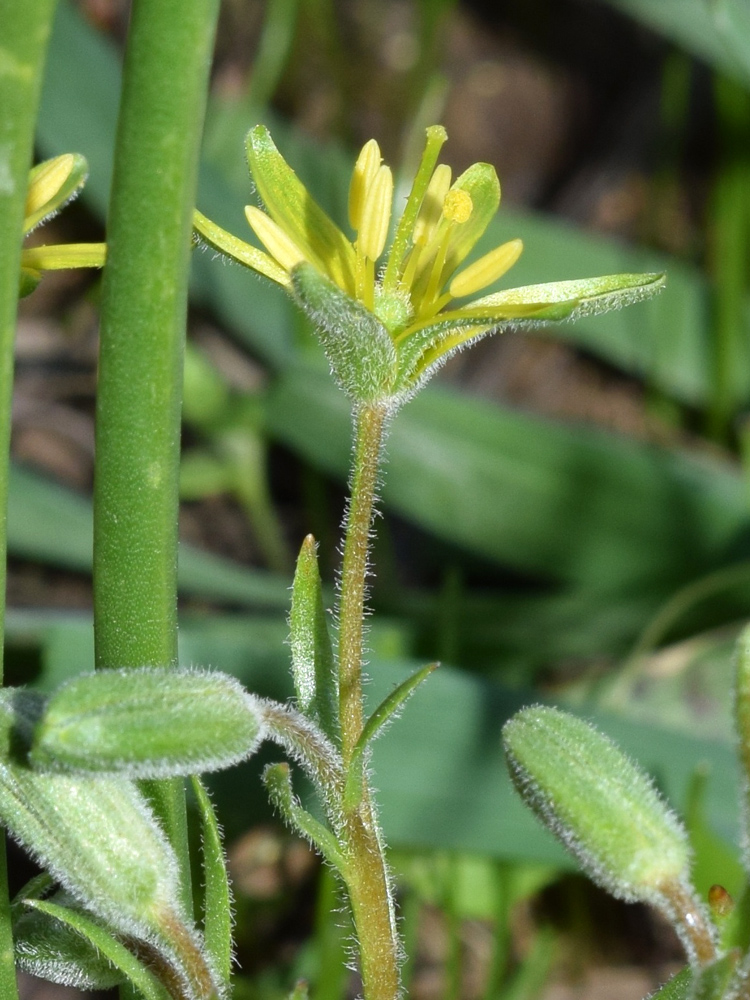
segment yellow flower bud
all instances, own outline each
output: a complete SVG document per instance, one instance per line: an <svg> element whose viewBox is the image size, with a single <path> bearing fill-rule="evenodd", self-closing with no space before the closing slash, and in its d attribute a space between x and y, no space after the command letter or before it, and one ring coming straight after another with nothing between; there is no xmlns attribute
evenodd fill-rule
<svg viewBox="0 0 750 1000"><path fill-rule="evenodd" d="M51 201L66 182L75 164L76 159L73 154L63 154L40 164L32 173L27 193L25 208L25 216L30 217Z"/></svg>

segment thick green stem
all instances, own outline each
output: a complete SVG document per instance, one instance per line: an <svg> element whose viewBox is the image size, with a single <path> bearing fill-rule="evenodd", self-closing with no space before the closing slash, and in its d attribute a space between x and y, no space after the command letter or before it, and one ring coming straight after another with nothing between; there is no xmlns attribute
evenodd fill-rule
<svg viewBox="0 0 750 1000"><path fill-rule="evenodd" d="M181 389L192 215L211 54L219 0L133 0L125 60L108 228L108 261L104 274L97 416L97 440L94 503L94 607L96 662L98 668L177 664L176 570ZM184 797L181 783L160 782L151 788L156 808L179 855L187 905L190 895Z"/></svg>
<svg viewBox="0 0 750 1000"><path fill-rule="evenodd" d="M379 463L387 410L385 406L375 404L360 408L356 421L356 438L350 502L347 517L341 584L339 623L340 715L344 764L348 767L354 747L362 731L362 683L363 623L369 548Z"/></svg>
<svg viewBox="0 0 750 1000"><path fill-rule="evenodd" d="M388 412L383 405L369 405L359 409L356 422L356 439L341 581L339 647L340 709L343 760L347 768L351 763L352 753L363 728L362 679L363 632L369 550L380 456ZM365 1000L394 1000L400 993L399 959L400 951L385 858L369 787L364 783L360 802L345 816L346 844L350 865L347 884L358 941Z"/></svg>
<svg viewBox="0 0 750 1000"><path fill-rule="evenodd" d="M0 0L0 23L2 30L0 41L0 639L4 633L6 578L6 521L14 340L18 296L22 234L28 175L32 157L34 132L44 63L56 0ZM0 996L12 1000L17 997L15 966L8 893L4 834L0 829ZM2 679L2 645L0 641L0 683Z"/></svg>

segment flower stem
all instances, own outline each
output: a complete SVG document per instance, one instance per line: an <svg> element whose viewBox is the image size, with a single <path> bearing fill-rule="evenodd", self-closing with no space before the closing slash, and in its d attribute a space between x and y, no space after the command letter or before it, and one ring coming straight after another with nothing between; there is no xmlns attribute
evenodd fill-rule
<svg viewBox="0 0 750 1000"><path fill-rule="evenodd" d="M362 684L363 624L368 566L369 547L379 464L387 411L386 406L373 404L362 406L356 417L356 436L354 462L351 480L351 494L346 521L344 555L341 579L339 619L339 641L340 713L344 766L349 764L352 752L362 730Z"/></svg>
<svg viewBox="0 0 750 1000"><path fill-rule="evenodd" d="M380 456L388 414L388 408L380 403L361 407L356 416L356 439L341 581L339 641L340 713L344 767L350 766L354 748L363 728L362 677L363 630L369 550ZM384 853L370 791L365 780L359 803L345 816L346 846L350 864L347 885L359 945L365 1000L394 1000L400 993L399 955L400 950Z"/></svg>

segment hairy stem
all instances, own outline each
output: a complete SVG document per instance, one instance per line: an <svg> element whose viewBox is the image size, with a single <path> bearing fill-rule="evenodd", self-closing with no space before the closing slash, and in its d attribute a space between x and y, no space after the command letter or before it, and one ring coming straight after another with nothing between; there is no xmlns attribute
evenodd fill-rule
<svg viewBox="0 0 750 1000"><path fill-rule="evenodd" d="M346 523L339 612L339 636L340 716L343 760L347 767L363 726L362 705L362 684L363 626L370 537L379 464L387 411L386 406L374 404L360 408L356 420L356 437L354 462L351 480L351 494Z"/></svg>
<svg viewBox="0 0 750 1000"><path fill-rule="evenodd" d="M388 408L374 404L360 408L356 420L356 437L341 582L339 648L340 708L342 751L345 768L351 764L353 752L363 728L362 676L363 630L370 541L379 464ZM347 884L359 947L365 1000L394 1000L400 993L399 955L400 951L385 858L370 790L365 781L360 800L344 817L346 848L349 861Z"/></svg>

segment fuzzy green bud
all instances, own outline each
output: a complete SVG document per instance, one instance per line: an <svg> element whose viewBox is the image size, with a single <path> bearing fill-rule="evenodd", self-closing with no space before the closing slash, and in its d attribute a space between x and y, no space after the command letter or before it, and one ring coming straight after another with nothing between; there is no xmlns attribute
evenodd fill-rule
<svg viewBox="0 0 750 1000"><path fill-rule="evenodd" d="M182 669L142 668L77 676L60 688L51 698L35 731L30 760L39 769L84 773L118 772L132 777L151 778L195 774L227 767L252 754L263 736L257 701L233 678L221 673Z"/></svg>
<svg viewBox="0 0 750 1000"><path fill-rule="evenodd" d="M504 746L512 778L525 801L574 855L592 878L615 895L626 900L649 900L664 884L685 879L689 869L689 846L685 830L657 793L652 783L609 739L581 719L554 709L536 706L521 711L503 728Z"/></svg>

